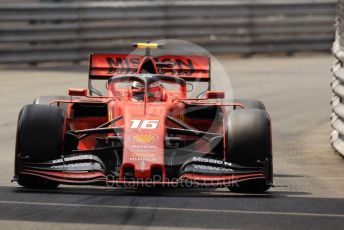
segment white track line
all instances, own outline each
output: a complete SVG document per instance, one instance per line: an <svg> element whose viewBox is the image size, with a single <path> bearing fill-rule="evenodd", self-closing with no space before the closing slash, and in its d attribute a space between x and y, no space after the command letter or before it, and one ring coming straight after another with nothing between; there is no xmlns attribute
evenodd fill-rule
<svg viewBox="0 0 344 230"><path fill-rule="evenodd" d="M1 201L0 199L0 204L26 205L46 206L67 207L82 207L99 208L120 209L124 209L147 210L170 211L198 212L211 212L222 213L243 214L247 214L270 215L275 215L298 216L321 217L344 218L344 214L315 213L295 212L283 212L261 211L250 211L238 210L208 209L176 208L164 207L136 206L134 207L130 206L108 205L99 205L77 204L56 203L34 202L10 201Z"/></svg>

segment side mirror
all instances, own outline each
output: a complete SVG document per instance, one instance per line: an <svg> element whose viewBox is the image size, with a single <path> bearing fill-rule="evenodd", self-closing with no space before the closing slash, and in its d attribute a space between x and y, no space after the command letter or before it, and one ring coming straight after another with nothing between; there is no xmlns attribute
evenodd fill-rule
<svg viewBox="0 0 344 230"><path fill-rule="evenodd" d="M205 96L205 98L210 99L224 99L225 97L225 92L223 91L206 91Z"/></svg>
<svg viewBox="0 0 344 230"><path fill-rule="evenodd" d="M87 89L85 88L72 88L68 90L68 95L71 96L87 96Z"/></svg>
<svg viewBox="0 0 344 230"><path fill-rule="evenodd" d="M193 84L191 83L186 83L186 91L188 92L192 92L193 90Z"/></svg>

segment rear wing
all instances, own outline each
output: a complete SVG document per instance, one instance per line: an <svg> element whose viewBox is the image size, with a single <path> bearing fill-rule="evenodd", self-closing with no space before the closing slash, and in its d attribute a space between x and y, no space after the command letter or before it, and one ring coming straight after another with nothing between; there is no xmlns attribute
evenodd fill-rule
<svg viewBox="0 0 344 230"><path fill-rule="evenodd" d="M163 55L152 57L158 70L158 74L162 74L180 77L187 81L203 81L210 82L210 56L194 55ZM110 77L128 74L138 74L140 67L146 56L131 54L91 54L89 60L89 79L109 79Z"/></svg>

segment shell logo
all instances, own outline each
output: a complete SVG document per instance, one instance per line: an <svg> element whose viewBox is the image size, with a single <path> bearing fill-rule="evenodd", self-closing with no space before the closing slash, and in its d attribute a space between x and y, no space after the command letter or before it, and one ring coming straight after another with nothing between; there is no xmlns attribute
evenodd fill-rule
<svg viewBox="0 0 344 230"><path fill-rule="evenodd" d="M152 143L158 139L159 138L155 135L146 133L141 133L139 134L133 135L129 138L134 142L140 144L146 143L144 144Z"/></svg>

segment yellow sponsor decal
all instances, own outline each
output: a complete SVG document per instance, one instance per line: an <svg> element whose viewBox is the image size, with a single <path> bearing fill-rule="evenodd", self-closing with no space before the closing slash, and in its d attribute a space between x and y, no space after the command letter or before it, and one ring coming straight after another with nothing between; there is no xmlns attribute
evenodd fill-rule
<svg viewBox="0 0 344 230"><path fill-rule="evenodd" d="M113 115L112 114L112 110L108 110L108 120L112 120Z"/></svg>
<svg viewBox="0 0 344 230"><path fill-rule="evenodd" d="M155 135L146 133L140 133L138 134L132 135L130 138L132 142L139 144L147 144L152 143L158 139L159 138Z"/></svg>
<svg viewBox="0 0 344 230"><path fill-rule="evenodd" d="M135 44L136 48L158 48L158 44L156 43L137 43Z"/></svg>

